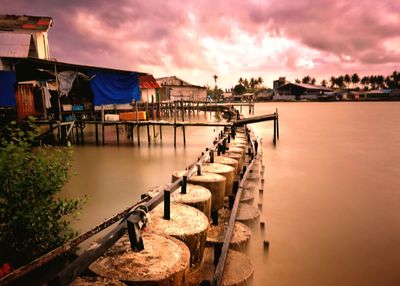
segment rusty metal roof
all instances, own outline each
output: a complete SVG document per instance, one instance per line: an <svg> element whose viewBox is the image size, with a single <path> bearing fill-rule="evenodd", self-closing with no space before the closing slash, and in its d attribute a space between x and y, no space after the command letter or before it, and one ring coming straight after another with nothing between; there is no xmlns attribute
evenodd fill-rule
<svg viewBox="0 0 400 286"><path fill-rule="evenodd" d="M52 21L53 21L51 17L30 16L24 15L0 15L0 30L7 31L21 30L40 31L47 31L52 25Z"/></svg>
<svg viewBox="0 0 400 286"><path fill-rule="evenodd" d="M141 89L147 89L156 88L160 88L160 86L157 82L153 76L154 75L144 75L139 77L139 85Z"/></svg>
<svg viewBox="0 0 400 286"><path fill-rule="evenodd" d="M0 32L0 57L9 57L24 58L28 57L31 38L31 34L13 33L8 33Z"/></svg>

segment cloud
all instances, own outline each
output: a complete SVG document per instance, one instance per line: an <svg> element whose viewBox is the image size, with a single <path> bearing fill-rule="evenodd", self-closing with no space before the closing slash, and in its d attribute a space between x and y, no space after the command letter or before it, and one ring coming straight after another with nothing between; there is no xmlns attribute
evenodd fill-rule
<svg viewBox="0 0 400 286"><path fill-rule="evenodd" d="M223 0L219 1L137 0L103 1L88 0L84 1L73 0L67 1L37 0L34 5L29 1L2 0L2 5L8 9L0 13L52 16L55 24L49 33L51 55L60 60L86 64L144 71L160 76L175 74L197 84L213 84L212 74L218 74L221 86L231 87L239 77L263 76L267 84L279 75L301 77L307 74L319 77L337 73L365 71L378 72L399 67L400 57L397 44L400 38L400 3L390 0L366 0L355 2L339 0L305 0L289 1L275 0L263 1L259 0L241 1Z"/></svg>

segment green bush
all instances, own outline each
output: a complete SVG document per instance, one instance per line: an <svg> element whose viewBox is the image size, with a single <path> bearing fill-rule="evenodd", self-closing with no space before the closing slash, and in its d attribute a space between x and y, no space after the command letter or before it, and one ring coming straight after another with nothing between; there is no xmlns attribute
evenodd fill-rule
<svg viewBox="0 0 400 286"><path fill-rule="evenodd" d="M57 198L56 195L68 180L68 169L71 163L71 151L66 148L44 147L34 147L35 128L32 124L23 129L12 123L6 135L2 138L0 145L0 262L10 262L13 267L18 267L27 263L62 244L77 234L70 227L70 221L80 208L82 204L82 199L69 199Z"/></svg>

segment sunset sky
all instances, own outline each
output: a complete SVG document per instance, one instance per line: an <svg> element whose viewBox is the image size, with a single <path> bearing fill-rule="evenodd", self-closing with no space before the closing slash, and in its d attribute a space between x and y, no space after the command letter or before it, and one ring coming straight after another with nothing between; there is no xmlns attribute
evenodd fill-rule
<svg viewBox="0 0 400 286"><path fill-rule="evenodd" d="M308 75L316 77L318 81L329 76L356 72L360 75L373 74L389 74L394 70L400 70L400 1L388 0L368 0L352 1L330 0L295 0L253 0L249 1L227 0L199 0L195 1L161 0L132 0L110 1L76 0L61 1L39 0L32 1L0 0L0 14L21 14L53 17L54 24L49 33L51 57L60 61L132 70L151 73L156 77L175 75L195 84L214 86L213 74L218 74L218 86L225 88L232 87L240 77L263 77L266 86L272 86L272 80L285 75L290 81Z"/></svg>

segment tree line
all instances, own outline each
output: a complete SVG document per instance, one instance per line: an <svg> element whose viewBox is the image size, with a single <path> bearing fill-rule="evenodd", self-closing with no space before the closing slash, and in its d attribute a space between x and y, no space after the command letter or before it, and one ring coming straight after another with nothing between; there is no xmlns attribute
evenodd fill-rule
<svg viewBox="0 0 400 286"><path fill-rule="evenodd" d="M356 73L352 74L346 74L335 77L336 76L331 76L328 81L325 79L321 80L320 85L327 87L329 83L331 88L348 89L360 89L360 85L363 90L378 89L396 89L400 88L400 73L394 70L393 73L389 75L385 76L381 75L368 75L361 77ZM300 79L295 79L296 83L310 84L315 85L316 83L316 79L308 75Z"/></svg>
<svg viewBox="0 0 400 286"><path fill-rule="evenodd" d="M238 84L233 87L233 93L238 95L242 94L246 92L253 92L258 91L264 89L264 86L262 85L264 81L262 77L255 78L251 77L250 79L240 77L238 81Z"/></svg>

